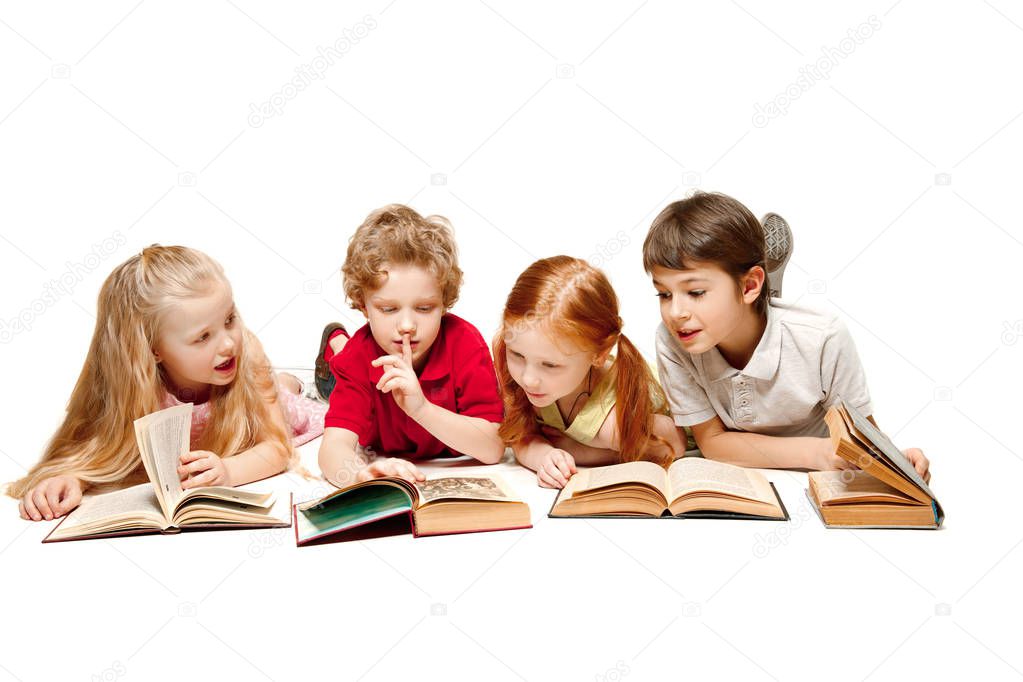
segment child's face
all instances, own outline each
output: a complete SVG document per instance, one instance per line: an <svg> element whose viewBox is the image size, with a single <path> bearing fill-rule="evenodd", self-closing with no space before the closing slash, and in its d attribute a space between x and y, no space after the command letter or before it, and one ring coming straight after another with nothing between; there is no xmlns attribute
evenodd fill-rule
<svg viewBox="0 0 1023 682"><path fill-rule="evenodd" d="M217 282L210 294L177 302L165 314L160 335L154 351L166 374L179 396L197 399L205 395L210 385L229 385L235 378L243 340L242 325L234 306L232 291L225 283Z"/></svg>
<svg viewBox="0 0 1023 682"><path fill-rule="evenodd" d="M541 325L533 324L516 330L506 341L506 360L509 372L514 381L524 390L531 404L537 407L544 407L552 404L559 399L576 391L587 381L590 369L600 361L596 353L584 350L568 339L560 339L560 343L556 343Z"/></svg>
<svg viewBox="0 0 1023 682"><path fill-rule="evenodd" d="M692 354L702 353L730 339L750 310L760 288L741 294L747 288L717 264L697 262L692 269L676 270L658 266L653 267L651 273L660 303L662 321L675 335L683 349Z"/></svg>
<svg viewBox="0 0 1023 682"><path fill-rule="evenodd" d="M429 269L415 265L404 265L394 266L386 264L381 268L388 274L379 288L366 292L364 313L368 321L373 338L386 353L401 356L403 335L410 338L414 369L418 371L424 365L430 349L437 337L444 312L443 295L436 277Z"/></svg>

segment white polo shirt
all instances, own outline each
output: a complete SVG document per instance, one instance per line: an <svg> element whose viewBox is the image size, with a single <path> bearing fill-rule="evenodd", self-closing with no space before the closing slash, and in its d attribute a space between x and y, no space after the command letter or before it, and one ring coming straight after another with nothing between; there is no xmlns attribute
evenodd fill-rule
<svg viewBox="0 0 1023 682"><path fill-rule="evenodd" d="M693 426L718 416L728 430L738 430L776 436L828 436L824 418L826 410L840 397L867 415L872 413L865 375L849 332L836 315L771 298L765 331L746 367L740 370L730 366L716 347L696 355L686 352L674 333L662 323L657 329L656 342L659 378L668 398L674 422L679 426Z"/></svg>

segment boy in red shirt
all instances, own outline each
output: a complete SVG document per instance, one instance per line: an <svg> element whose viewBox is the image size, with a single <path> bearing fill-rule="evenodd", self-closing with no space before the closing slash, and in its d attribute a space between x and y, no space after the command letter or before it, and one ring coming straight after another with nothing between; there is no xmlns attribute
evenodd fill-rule
<svg viewBox="0 0 1023 682"><path fill-rule="evenodd" d="M325 479L339 486L383 476L397 476L412 482L426 480L421 471L410 461L462 453L488 464L499 462L505 451L497 430L504 413L489 347L475 326L447 312L457 299L463 275L457 264L457 251L448 221L438 216L424 217L404 205L389 205L371 213L351 238L342 271L345 294L351 306L364 314L368 322L349 339L341 325L329 325L323 336L318 366L326 362L334 379L318 460Z"/></svg>

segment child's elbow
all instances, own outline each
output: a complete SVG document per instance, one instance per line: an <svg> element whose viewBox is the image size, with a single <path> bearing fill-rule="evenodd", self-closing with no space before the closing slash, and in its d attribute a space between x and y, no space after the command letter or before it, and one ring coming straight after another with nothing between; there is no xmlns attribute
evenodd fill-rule
<svg viewBox="0 0 1023 682"><path fill-rule="evenodd" d="M484 464L495 464L501 462L504 457L505 451L505 447L502 441L491 442L479 455L478 460Z"/></svg>
<svg viewBox="0 0 1023 682"><path fill-rule="evenodd" d="M277 457L278 473L282 473L287 471L291 468L293 461L297 461L297 453L289 446L282 444L277 447Z"/></svg>

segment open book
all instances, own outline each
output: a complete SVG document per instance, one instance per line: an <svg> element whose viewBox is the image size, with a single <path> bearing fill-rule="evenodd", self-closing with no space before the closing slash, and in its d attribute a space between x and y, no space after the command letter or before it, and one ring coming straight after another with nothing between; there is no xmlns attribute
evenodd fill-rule
<svg viewBox="0 0 1023 682"><path fill-rule="evenodd" d="M570 478L568 484L559 492L549 513L549 517L597 517L601 516L733 518L787 520L788 514L775 489L760 472L697 457L685 457L675 461L667 470L654 462L638 461L580 470Z"/></svg>
<svg viewBox="0 0 1023 682"><path fill-rule="evenodd" d="M531 524L530 511L527 504L513 496L501 478L491 475L443 476L412 484L403 479L390 477L374 479L349 486L315 500L296 505L294 514L296 541L299 546L331 536L338 540L355 539L360 533L345 533L386 520L397 521L396 530L411 531L415 536L529 528Z"/></svg>
<svg viewBox="0 0 1023 682"><path fill-rule="evenodd" d="M145 416L133 422L142 463L151 482L104 494L86 496L78 507L63 519L42 542L47 542L150 533L175 533L182 530L286 527L290 525L291 495L278 501L272 492L247 491L229 487L204 487L182 490L177 472L180 456L189 451L192 404L182 404Z"/></svg>
<svg viewBox="0 0 1023 682"><path fill-rule="evenodd" d="M902 452L873 424L850 404L840 401L829 409L825 418L836 454L855 466L858 470L810 472L807 495L827 527L939 528L945 516L941 507L928 486Z"/></svg>

